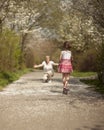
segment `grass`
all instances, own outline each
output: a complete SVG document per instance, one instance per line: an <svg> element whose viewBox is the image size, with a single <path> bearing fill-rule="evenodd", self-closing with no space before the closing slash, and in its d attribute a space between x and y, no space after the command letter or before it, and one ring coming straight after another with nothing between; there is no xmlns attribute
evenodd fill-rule
<svg viewBox="0 0 104 130"><path fill-rule="evenodd" d="M74 71L72 74L72 76L77 77L81 77L81 79L82 77L81 82L85 82L84 83L89 85L95 89L95 91L100 92L102 94L104 94L104 85L101 84L98 79L93 79L89 77L96 76L96 72L82 72ZM14 81L19 79L19 77L28 72L32 71L32 69L23 69L25 70L21 70L14 72L1 72L0 75L0 91L7 85L10 83L12 83ZM89 78L86 78L87 77ZM83 79L84 78L86 79Z"/></svg>
<svg viewBox="0 0 104 130"><path fill-rule="evenodd" d="M77 77L86 77L95 76L96 74L96 72L84 72L74 71L72 74L72 76Z"/></svg>
<svg viewBox="0 0 104 130"><path fill-rule="evenodd" d="M102 94L104 94L104 84L103 84L97 79L81 79L81 82L85 82L83 83L90 85L91 87L92 88L96 91Z"/></svg>
<svg viewBox="0 0 104 130"><path fill-rule="evenodd" d="M91 86L91 88L92 88L96 91L102 94L104 94L104 84L102 84L97 78L91 78L95 76L96 77L97 73L95 72L82 72L74 71L72 74L72 76L76 77L80 77L81 78L80 81Z"/></svg>
<svg viewBox="0 0 104 130"><path fill-rule="evenodd" d="M0 91L7 85L10 83L12 83L14 81L19 79L19 77L26 73L31 71L31 69L25 69L23 70L19 70L15 72L8 72L10 71L6 72L0 72Z"/></svg>

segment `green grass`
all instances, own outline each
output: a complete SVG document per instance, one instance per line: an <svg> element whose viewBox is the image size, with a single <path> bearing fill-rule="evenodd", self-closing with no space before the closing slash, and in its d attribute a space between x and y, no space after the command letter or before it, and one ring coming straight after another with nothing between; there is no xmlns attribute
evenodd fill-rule
<svg viewBox="0 0 104 130"><path fill-rule="evenodd" d="M77 77L86 77L95 76L96 74L96 72L84 72L74 71L72 74L72 76Z"/></svg>
<svg viewBox="0 0 104 130"><path fill-rule="evenodd" d="M0 72L0 90L1 90L7 85L10 83L12 83L14 81L19 79L19 77L28 72L33 71L30 69L23 69L25 70L20 70L13 72L8 72L10 71L6 72Z"/></svg>
<svg viewBox="0 0 104 130"><path fill-rule="evenodd" d="M104 84L103 84L96 78L92 78L92 77L97 75L97 73L95 72L82 72L74 71L72 74L72 76L81 78L80 81L91 86L91 88L92 88L96 91L102 94L104 94Z"/></svg>
<svg viewBox="0 0 104 130"><path fill-rule="evenodd" d="M94 76L97 74L94 72L82 72L74 71L72 74L72 76L77 77L82 77L81 82L84 82L86 84L91 85L91 88L92 86L95 90L96 91L101 93L104 94L104 85L101 84L98 79L83 79L84 76L84 78L87 77ZM14 72L8 72L10 71L6 72L1 72L0 75L0 90L1 90L7 85L10 83L11 83L16 80L20 78L19 77L28 72L33 71L32 69L23 69L25 70L21 70Z"/></svg>
<svg viewBox="0 0 104 130"><path fill-rule="evenodd" d="M103 84L97 79L81 79L81 82L85 82L83 83L90 85L91 87L92 88L96 91L102 94L104 94L104 84Z"/></svg>

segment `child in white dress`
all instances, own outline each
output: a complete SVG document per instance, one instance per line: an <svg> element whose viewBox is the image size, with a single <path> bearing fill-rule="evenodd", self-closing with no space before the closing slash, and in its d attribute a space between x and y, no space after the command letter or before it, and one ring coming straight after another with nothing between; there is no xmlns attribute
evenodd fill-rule
<svg viewBox="0 0 104 130"><path fill-rule="evenodd" d="M51 79L54 75L54 71L53 66L55 65L56 66L59 64L54 62L55 61L50 61L50 56L46 56L46 60L42 62L42 63L38 65L34 65L34 69L35 68L43 67L44 72L43 79L44 82L49 82L50 84L51 80Z"/></svg>

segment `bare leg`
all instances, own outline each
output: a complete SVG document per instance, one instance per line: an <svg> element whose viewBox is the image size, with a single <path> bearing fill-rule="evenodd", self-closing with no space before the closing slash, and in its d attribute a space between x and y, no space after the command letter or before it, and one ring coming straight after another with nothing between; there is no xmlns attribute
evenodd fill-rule
<svg viewBox="0 0 104 130"><path fill-rule="evenodd" d="M48 74L47 79L48 77L48 82L50 82L51 84L51 80L54 74L53 71L48 71L47 74Z"/></svg>
<svg viewBox="0 0 104 130"><path fill-rule="evenodd" d="M48 74L45 73L43 77L43 82L47 82L48 80Z"/></svg>
<svg viewBox="0 0 104 130"><path fill-rule="evenodd" d="M63 82L63 94L67 94L68 92L68 88L67 87L69 79L69 74L68 73L64 73L62 78Z"/></svg>
<svg viewBox="0 0 104 130"><path fill-rule="evenodd" d="M62 75L63 87L65 86L65 74L63 73Z"/></svg>
<svg viewBox="0 0 104 130"><path fill-rule="evenodd" d="M50 75L52 74L48 74L48 82L51 83L52 76Z"/></svg>
<svg viewBox="0 0 104 130"><path fill-rule="evenodd" d="M65 75L65 88L68 89L67 87L69 79L69 74L67 72Z"/></svg>

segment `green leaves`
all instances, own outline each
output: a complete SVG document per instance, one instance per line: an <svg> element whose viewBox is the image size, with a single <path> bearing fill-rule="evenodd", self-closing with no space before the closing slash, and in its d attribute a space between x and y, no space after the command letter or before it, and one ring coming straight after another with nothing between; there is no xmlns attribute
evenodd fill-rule
<svg viewBox="0 0 104 130"><path fill-rule="evenodd" d="M16 33L9 31L11 30L4 30L2 34L0 34L0 70L4 71L11 70L11 71L16 70L19 66L19 58L21 54L21 52L19 42L19 36L15 34Z"/></svg>

